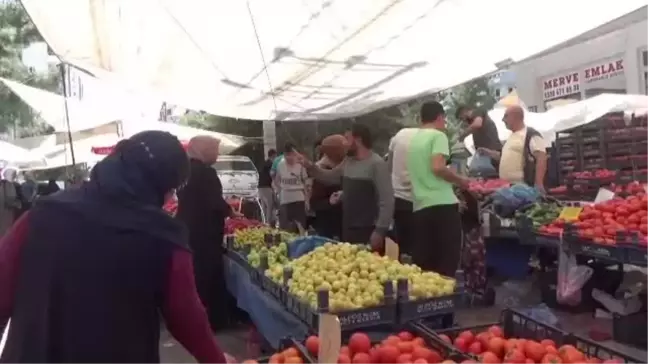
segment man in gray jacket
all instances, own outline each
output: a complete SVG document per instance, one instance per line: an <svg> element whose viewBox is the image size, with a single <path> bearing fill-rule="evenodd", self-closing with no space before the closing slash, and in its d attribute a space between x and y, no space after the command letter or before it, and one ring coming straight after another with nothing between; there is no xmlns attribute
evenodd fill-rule
<svg viewBox="0 0 648 364"><path fill-rule="evenodd" d="M372 137L369 128L360 124L354 124L350 130L345 133L348 144L348 157L342 163L332 170L325 170L302 158L310 176L319 181L326 184L342 184L342 191L332 201L342 203L342 241L356 243L370 243L375 250L382 250L385 236L391 225L394 206L394 198L391 181L391 177L387 163L378 155L372 151Z"/></svg>

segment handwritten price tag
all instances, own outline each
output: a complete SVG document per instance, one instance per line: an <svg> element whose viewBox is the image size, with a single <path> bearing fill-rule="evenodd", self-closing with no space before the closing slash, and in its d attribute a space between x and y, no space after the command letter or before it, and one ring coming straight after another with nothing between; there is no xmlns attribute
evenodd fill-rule
<svg viewBox="0 0 648 364"><path fill-rule="evenodd" d="M389 257L390 259L398 261L399 257L399 248L397 244L391 239L389 238L385 238L385 256Z"/></svg>
<svg viewBox="0 0 648 364"><path fill-rule="evenodd" d="M572 221L577 220L580 214L583 209L582 207L564 207L561 212L559 216L560 219L563 219L567 221Z"/></svg>
<svg viewBox="0 0 648 364"><path fill-rule="evenodd" d="M599 190L594 201L595 204L604 202L610 200L612 200L615 196L614 192L611 191L605 188L599 188Z"/></svg>
<svg viewBox="0 0 648 364"><path fill-rule="evenodd" d="M329 314L319 314L319 332L320 344L318 356L319 363L333 363L337 362L341 346L341 333L340 322L337 316Z"/></svg>

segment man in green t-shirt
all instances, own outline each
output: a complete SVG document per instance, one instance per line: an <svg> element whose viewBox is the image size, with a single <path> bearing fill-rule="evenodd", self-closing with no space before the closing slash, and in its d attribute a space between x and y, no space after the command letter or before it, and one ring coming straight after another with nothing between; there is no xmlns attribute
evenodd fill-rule
<svg viewBox="0 0 648 364"><path fill-rule="evenodd" d="M442 275L453 276L459 266L462 237L461 223L457 199L453 190L453 184L464 188L468 187L468 179L458 175L446 165L450 155L448 139L445 133L445 111L440 103L433 101L424 104L421 109L421 127L410 141L407 153L407 169L410 177L412 189L413 211L411 224L412 234L412 254L414 263L426 270L434 271Z"/></svg>

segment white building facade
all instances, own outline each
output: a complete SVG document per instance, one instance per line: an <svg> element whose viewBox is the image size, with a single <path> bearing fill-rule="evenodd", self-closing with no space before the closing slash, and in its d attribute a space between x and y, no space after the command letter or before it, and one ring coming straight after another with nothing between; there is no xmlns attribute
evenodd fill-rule
<svg viewBox="0 0 648 364"><path fill-rule="evenodd" d="M545 111L556 105L582 100L603 93L648 94L648 39L647 6L537 55L514 64L511 69L514 73L517 92L520 97L532 111Z"/></svg>

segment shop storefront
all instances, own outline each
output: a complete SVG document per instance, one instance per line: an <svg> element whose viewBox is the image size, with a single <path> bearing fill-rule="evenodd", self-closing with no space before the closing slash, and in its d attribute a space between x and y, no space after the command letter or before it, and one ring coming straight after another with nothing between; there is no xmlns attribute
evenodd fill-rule
<svg viewBox="0 0 648 364"><path fill-rule="evenodd" d="M521 99L533 110L544 111L556 106L578 101L605 93L617 93L648 94L648 56L646 52L648 37L646 33L648 22L645 7L592 31L591 31L543 53L515 64L512 68L516 75L517 89Z"/></svg>
<svg viewBox="0 0 648 364"><path fill-rule="evenodd" d="M575 102L604 93L627 93L627 86L626 75L623 55L596 62L591 65L574 70L561 75L548 77L541 81L543 103L542 104L545 110L571 102Z"/></svg>

